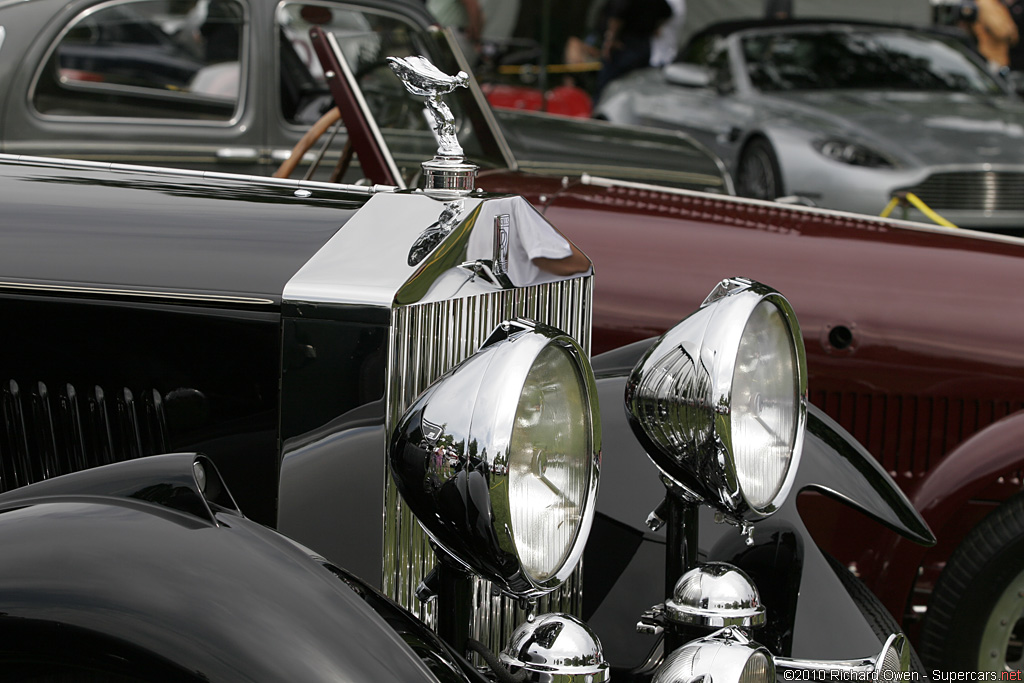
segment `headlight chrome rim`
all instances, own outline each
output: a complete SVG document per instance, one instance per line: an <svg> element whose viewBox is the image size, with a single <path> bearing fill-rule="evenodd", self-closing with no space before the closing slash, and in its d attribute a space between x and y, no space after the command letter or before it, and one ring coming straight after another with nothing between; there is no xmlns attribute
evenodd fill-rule
<svg viewBox="0 0 1024 683"><path fill-rule="evenodd" d="M759 519L769 516L787 499L799 464L807 418L807 365L800 327L790 303L776 290L748 279L734 278L719 282L698 311L661 336L636 365L627 383L625 401L632 428L654 462L668 479L698 500L706 501L733 519ZM733 404L737 358L749 321L759 305L770 307L789 339L795 392L792 438L788 467L770 495L756 499L744 489L744 473L738 467L732 420L736 412ZM667 397L667 391L680 392Z"/></svg>
<svg viewBox="0 0 1024 683"><path fill-rule="evenodd" d="M586 353L575 340L555 328L526 321L504 322L478 352L440 378L415 400L393 431L389 451L389 462L397 487L430 538L454 559L515 597L534 598L554 590L568 578L579 562L593 520L599 476L601 444L596 382ZM576 522L574 531L568 533L561 557L542 572L525 555L528 541L514 520L515 500L516 454L510 452L525 388L539 359L545 352L569 367L577 380L586 448L567 467L581 470L580 500L565 513Z"/></svg>

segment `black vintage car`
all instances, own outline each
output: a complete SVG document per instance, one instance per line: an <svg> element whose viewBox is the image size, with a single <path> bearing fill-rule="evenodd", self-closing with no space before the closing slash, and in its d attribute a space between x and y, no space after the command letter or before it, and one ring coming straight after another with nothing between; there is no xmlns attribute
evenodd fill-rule
<svg viewBox="0 0 1024 683"><path fill-rule="evenodd" d="M736 277L717 284L700 310L662 338L588 359L593 272L588 261L521 198L444 185L428 162L426 190L349 186L0 155L0 189L6 218L0 230L0 310L5 321L0 442L0 664L16 680L428 680L604 681L612 671L617 679L771 681L780 676L893 675L908 668L909 648L886 612L846 569L823 556L805 531L792 499L811 487L837 497L898 532L927 544L932 535L883 471L848 435L806 402L806 366L797 323L785 298L766 286Z"/></svg>

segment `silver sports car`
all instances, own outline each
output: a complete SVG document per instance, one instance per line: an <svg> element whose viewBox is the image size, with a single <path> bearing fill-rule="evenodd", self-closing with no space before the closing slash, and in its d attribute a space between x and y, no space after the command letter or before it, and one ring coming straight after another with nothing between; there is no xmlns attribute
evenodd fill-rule
<svg viewBox="0 0 1024 683"><path fill-rule="evenodd" d="M634 72L609 85L594 114L615 122L686 130L721 156L733 174L739 194L760 198L801 197L820 206L872 214L881 213L895 193L910 192L946 219L965 227L1020 232L1024 227L1024 104L966 47L953 38L910 28L848 22L798 21L783 23L734 22L715 25L694 36L676 64ZM925 220L925 215L911 207L907 218Z"/></svg>

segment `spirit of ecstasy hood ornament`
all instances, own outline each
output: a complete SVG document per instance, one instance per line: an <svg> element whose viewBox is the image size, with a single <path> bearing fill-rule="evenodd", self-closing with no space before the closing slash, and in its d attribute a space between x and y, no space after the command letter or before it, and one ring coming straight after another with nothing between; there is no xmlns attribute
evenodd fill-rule
<svg viewBox="0 0 1024 683"><path fill-rule="evenodd" d="M466 194L474 189L477 166L465 163L463 150L458 141L454 117L449 107L441 100L441 95L451 93L457 87L468 87L469 77L463 70L454 76L449 76L438 69L423 56L412 56L403 58L387 57L389 65L411 94L426 98L426 104L434 120L434 127L439 143L437 155L433 159L422 164L427 192L444 196L456 196Z"/></svg>

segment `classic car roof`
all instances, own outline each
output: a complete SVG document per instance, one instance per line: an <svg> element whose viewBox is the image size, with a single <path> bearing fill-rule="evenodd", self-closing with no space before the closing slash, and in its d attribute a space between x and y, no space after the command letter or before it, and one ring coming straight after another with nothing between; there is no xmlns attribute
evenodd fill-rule
<svg viewBox="0 0 1024 683"><path fill-rule="evenodd" d="M364 203L373 189L227 175L82 162L22 158L0 154L0 194L4 199L5 218L0 233L0 291L55 291L103 296L111 295L186 300L225 305L279 305L285 284Z"/></svg>

